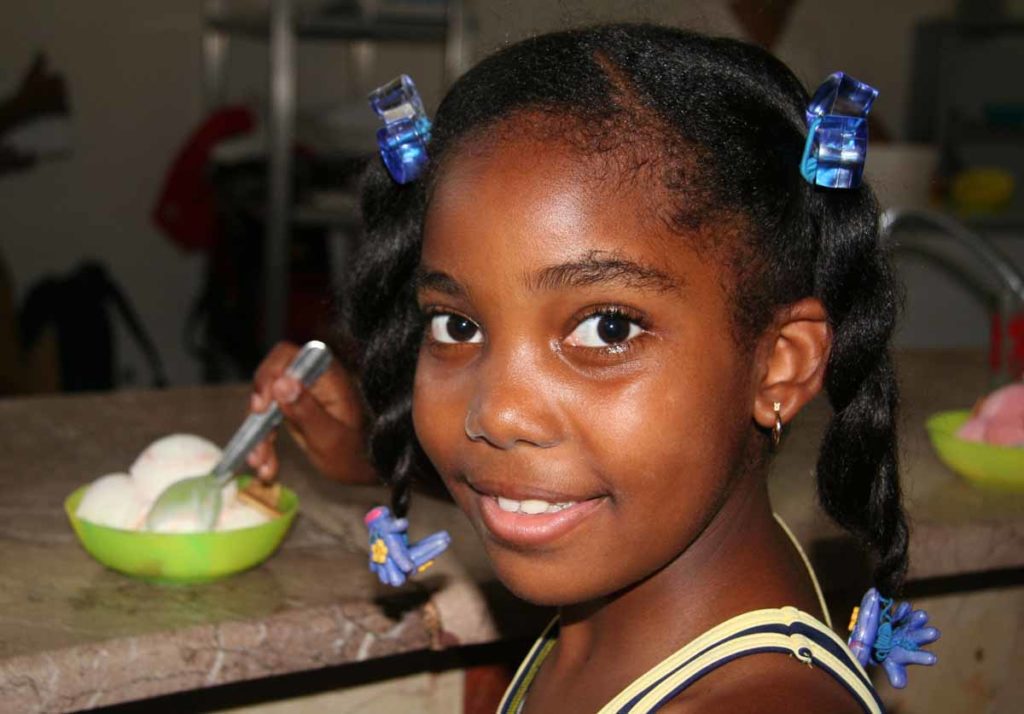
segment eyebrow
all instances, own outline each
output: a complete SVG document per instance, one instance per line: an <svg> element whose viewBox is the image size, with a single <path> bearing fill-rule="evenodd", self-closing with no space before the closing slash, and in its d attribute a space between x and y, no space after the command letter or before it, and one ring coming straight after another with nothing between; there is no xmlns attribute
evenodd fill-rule
<svg viewBox="0 0 1024 714"><path fill-rule="evenodd" d="M638 263L619 254L601 251L591 251L578 259L545 268L526 280L528 284L534 290L554 290L562 288L578 288L598 285L611 284L631 288L669 292L679 290L682 286L682 281L652 266Z"/></svg>
<svg viewBox="0 0 1024 714"><path fill-rule="evenodd" d="M618 285L630 288L669 292L679 290L683 282L656 268L630 260L618 254L599 251L591 251L580 258L544 268L525 279L530 290L539 291L586 287L596 285ZM464 286L448 273L419 266L413 278L415 291L432 290L451 297L465 298L468 294Z"/></svg>
<svg viewBox="0 0 1024 714"><path fill-rule="evenodd" d="M413 281L415 291L430 290L452 297L466 297L466 290L456 279L444 272L424 268L420 266L416 270Z"/></svg>

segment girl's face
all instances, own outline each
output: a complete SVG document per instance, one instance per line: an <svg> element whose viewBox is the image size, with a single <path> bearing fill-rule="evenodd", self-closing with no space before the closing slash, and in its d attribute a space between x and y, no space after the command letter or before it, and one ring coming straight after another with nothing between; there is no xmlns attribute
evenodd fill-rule
<svg viewBox="0 0 1024 714"><path fill-rule="evenodd" d="M513 592L535 603L561 605L588 601L617 592L676 562L729 498L755 433L752 417L756 380L750 355L741 353L733 339L724 267L700 255L656 218L658 188L629 176L601 182L591 178L595 166L563 146L526 138L506 139L484 152L463 151L447 163L427 212L417 297L427 322L415 379L413 414L417 437L453 496L479 532L500 578Z"/></svg>

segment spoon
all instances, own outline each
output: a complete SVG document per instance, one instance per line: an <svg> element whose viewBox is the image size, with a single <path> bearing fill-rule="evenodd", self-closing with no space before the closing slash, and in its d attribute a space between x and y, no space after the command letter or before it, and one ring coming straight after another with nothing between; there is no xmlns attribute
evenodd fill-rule
<svg viewBox="0 0 1024 714"><path fill-rule="evenodd" d="M194 516L203 532L212 530L222 510L222 490L249 453L273 429L281 422L283 415L277 403L273 401L263 413L251 413L229 441L220 460L209 474L188 478L175 482L160 493L146 516L146 528L152 531L163 530L162 526ZM330 353L325 344L319 341L311 341L306 343L286 369L285 374L299 381L308 388L323 374L330 362Z"/></svg>

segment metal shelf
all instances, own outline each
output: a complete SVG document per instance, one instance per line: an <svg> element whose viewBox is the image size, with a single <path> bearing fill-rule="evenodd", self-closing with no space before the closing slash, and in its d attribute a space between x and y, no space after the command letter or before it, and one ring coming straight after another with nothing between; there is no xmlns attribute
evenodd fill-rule
<svg viewBox="0 0 1024 714"><path fill-rule="evenodd" d="M303 18L297 18L294 23L294 35L301 40L326 40L439 43L446 39L448 29L447 20L389 17L379 17L375 20L362 17L345 17L314 16ZM269 34L270 24L269 17L223 17L208 21L208 27L224 33L243 36L259 40L266 40Z"/></svg>
<svg viewBox="0 0 1024 714"><path fill-rule="evenodd" d="M347 212L335 213L292 205L291 181L296 102L296 43L301 40L348 42L400 42L441 44L444 51L443 77L445 85L462 73L468 57L466 17L463 0L445 0L442 13L398 12L385 7L372 18L345 11L296 17L290 0L271 0L267 15L233 16L225 14L223 0L205 0L203 51L204 86L207 108L220 106L224 95L224 71L231 38L239 36L266 41L269 49L268 194L267 227L264 262L266 273L264 328L263 342L266 349L283 337L288 289L288 243L293 222L328 224L335 230L358 225Z"/></svg>

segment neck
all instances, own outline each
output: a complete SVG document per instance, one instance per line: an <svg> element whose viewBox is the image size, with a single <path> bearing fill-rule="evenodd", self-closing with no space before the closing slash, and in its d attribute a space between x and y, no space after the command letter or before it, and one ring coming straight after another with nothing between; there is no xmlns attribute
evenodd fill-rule
<svg viewBox="0 0 1024 714"><path fill-rule="evenodd" d="M672 562L637 585L598 601L562 608L555 668L567 671L604 660L635 663L638 675L716 625L749 610L794 605L820 617L819 608L802 562L773 518L764 478L744 478L695 541Z"/></svg>

